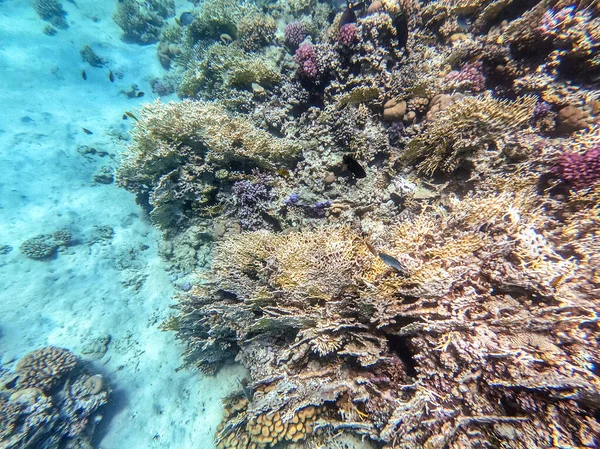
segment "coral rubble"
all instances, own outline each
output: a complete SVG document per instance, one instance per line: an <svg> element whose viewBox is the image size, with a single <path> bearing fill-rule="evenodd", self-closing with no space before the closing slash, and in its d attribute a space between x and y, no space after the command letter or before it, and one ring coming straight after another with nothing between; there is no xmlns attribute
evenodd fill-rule
<svg viewBox="0 0 600 449"><path fill-rule="evenodd" d="M179 296L175 315L164 324L186 344L184 364L214 375L223 365L237 361L249 370L248 383L224 401L225 415L216 435L216 447L246 449L332 447L429 448L530 447L598 447L600 443L599 309L600 175L600 98L597 87L600 10L594 1L386 0L339 11L326 2L311 0L280 1L259 6L233 0L208 0L196 9L190 26L164 28L158 55L181 97L181 102L146 104L139 113L115 180L136 195L165 236L165 254L176 266L197 271L198 281Z"/></svg>

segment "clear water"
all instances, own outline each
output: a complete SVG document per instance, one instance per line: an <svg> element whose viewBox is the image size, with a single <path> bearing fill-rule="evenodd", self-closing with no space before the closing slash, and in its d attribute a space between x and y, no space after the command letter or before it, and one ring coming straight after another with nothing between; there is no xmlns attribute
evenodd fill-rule
<svg viewBox="0 0 600 449"><path fill-rule="evenodd" d="M224 407L223 399L235 393L241 402L246 394L259 405L268 392L263 385L241 388L241 380L256 375L262 362L254 359L245 367L243 363L227 363L211 377L194 368L181 368L186 344L176 339L174 333L161 330L160 325L175 313L172 308L178 298L198 282L197 272L209 268L211 245L197 252L193 263L182 266L175 263L162 231L148 214L147 201L115 184L115 174L126 148L131 144L131 132L142 113L141 107L159 98L163 102L182 100L176 93L157 90L154 80L165 77L168 72L157 56L158 42L137 43L123 37L123 32L112 17L120 1L66 0L62 3L67 28L40 16L38 8L50 8L52 1L0 0L0 360L2 368L0 375L0 449L26 448L33 449L87 447L89 441L93 447L108 449L144 449L156 447L175 449L197 448L208 449L216 447L215 435L220 429L219 424L233 424L237 418L223 419ZM394 106L384 105L386 98L370 98L358 100L354 97L339 98L355 86L352 81L338 91L332 87L325 97L317 95L294 103L294 92L283 89L279 94L294 107L285 110L285 114L296 114L298 129L289 132L291 138L300 140L311 131L307 126L321 126L311 119L310 107L320 110L339 99L341 106L330 115L341 122L327 142L334 142L320 153L309 151L296 179L314 169L315 179L304 179L303 191L288 188L269 198L279 211L286 210L283 231L292 233L304 225L306 229L317 229L328 221L354 223L366 214L362 234L357 234L356 241L380 233L375 245L362 248L361 258L374 257L373 268L382 277L368 280L374 283L396 276L405 276L404 269L410 272L410 263L387 247L382 232L401 222L399 193L411 191L411 201L431 201L423 210L451 211L466 195L467 187L455 196L449 194L437 205L435 191L445 182L467 185L471 182L462 166L452 175L445 174L440 177L425 176L421 171L416 178L404 178L401 169L372 181L372 173L394 164L394 152L369 153L371 145L379 144L377 133L385 136L383 146L400 148L395 139L410 141L412 117L406 117L404 108L400 118L392 120L385 117ZM347 436L342 445L337 438L340 428L329 426L326 435L290 446L292 437L275 447L329 448L348 447L364 448L523 447L522 441L530 441L509 427L529 418L520 411L508 412L530 406L530 414L540 420L545 430L539 434L540 448L553 424L567 428L561 435L568 435L583 448L600 447L600 425L598 399L600 393L598 343L598 282L597 278L583 279L562 297L548 304L548 314L565 318L559 323L570 322L571 301L577 302L582 296L586 302L572 308L577 319L583 320L581 326L553 335L553 328L546 323L535 330L547 337L560 339L545 348L564 350L572 364L571 377L579 382L586 378L585 389L576 383L574 395L585 391L585 400L578 396L561 396L563 390L544 378L543 384L530 388L541 394L538 398L514 399L518 406L508 405L496 397L494 407L481 406L480 410L488 410L485 416L458 415L456 421L448 417L457 410L472 410L479 399L456 393L459 387L438 394L430 388L434 383L442 392L446 384L433 375L425 375L419 357L411 358L410 352L416 350L394 335L379 335L386 349L383 354L406 367L406 385L399 389L395 383L389 390L398 395L398 404L402 404L400 391L418 391L425 411L415 422L440 426L424 447L425 438L414 431L403 447L400 436L389 438L373 438L374 442L360 442L360 437ZM541 169L532 163L537 176L546 176L552 160L565 148L600 148L598 134L600 104L597 64L583 81L562 65L556 78L564 77L564 95L577 97L577 82L586 93L586 102L576 103L585 113L585 127L557 118L557 135L540 131L539 124L530 124L536 136L519 134L519 144L531 151L538 151L541 146L537 138L550 150L539 153ZM552 289L568 283L578 269L585 273L590 260L597 260L597 254L587 254L563 247L561 251L532 255L532 260L546 264L541 268L529 260L510 261L516 265L526 266L542 278L547 265L557 267L556 276L546 280ZM377 432L381 431L391 412L382 418L369 411L369 401L356 397L344 390L343 394L314 403L324 407L318 411L331 422L353 421L354 429L360 424L377 422ZM231 104L249 98L256 101L254 123L267 130L272 139L280 138L292 128L278 128L268 116L269 110L263 111L265 87L256 82L238 90L217 84L206 83L196 92L198 97L227 96L221 89L230 89L232 93L226 100ZM74 357L60 351L68 350L78 358L77 369L66 374L59 372L48 374L53 367L30 364L26 354L48 347L65 349L50 349L53 357ZM575 219L575 229L583 229L580 239L584 248L598 248L598 213L591 213L588 217ZM355 381L357 376L362 379L356 385L390 381L382 373L352 359L344 373ZM520 328L510 328L503 344L518 341L524 353L512 353L520 362L544 345L532 337L522 337ZM310 59L300 57L288 48L287 61L282 73L291 80L296 72L306 82L316 68L302 62ZM451 40L461 41L463 34L477 25L476 18L460 9L456 29L440 46L447 49ZM177 0L166 22L173 26L188 26L189 17L181 14L198 8L192 2ZM294 0L287 3L297 9L296 17L273 15L277 19L278 38L274 46L282 51L285 23L311 14L310 10L302 12L301 1ZM503 81L489 81L493 76L486 72L487 81L469 80L468 96L476 96L486 89L502 96ZM510 284L497 294L516 299L528 297L527 307L539 307L538 297L522 285ZM237 209L234 219L237 230L274 229L272 222L262 216L258 222L251 222ZM310 366L295 367L297 371L288 373L292 380L329 365L329 356L317 357L313 353ZM521 230L519 242L533 252L548 243L532 229ZM563 21L572 20L573 8L560 4L564 7L544 17L545 25L558 27ZM434 348L430 353L456 354L448 349L458 334L448 334L437 342L427 341ZM326 12L321 15L331 21L335 14L347 10L345 3L313 2ZM423 79L441 78L441 84L455 82L457 91L465 86L448 74L450 67L443 66L444 73L423 73ZM478 312L468 306L463 309L458 298L456 304L443 310L457 320ZM568 189L552 190L545 186L543 201L563 201ZM482 348L492 337L474 325L468 332ZM275 176L293 185L295 166L278 167ZM424 242L421 253L411 253L410 257L428 262L447 255L439 253L426 253ZM360 129L367 137L364 145L346 137L347 128ZM518 210L508 206L504 218L506 228L517 224ZM500 345L493 350L488 348L482 351L493 360L507 356L506 347ZM542 371L552 364L552 358L545 354L538 359L526 359ZM565 415L580 417L584 430L569 427L560 420ZM226 48L235 37L230 30L222 30L217 40ZM415 106L417 122L425 121L428 101L433 97L428 91L422 111ZM240 198L233 189L218 198L229 206ZM582 0L581 13L598 15L597 5ZM495 232L501 236L507 230L501 227L491 232L486 222L472 234ZM293 330L290 335L278 335L274 345L293 342L296 335ZM504 303L499 299L496 309L499 324L492 330L500 332ZM589 40L591 51L597 57L599 37L590 33ZM467 298L485 294L471 286L460 291ZM555 404L562 417L555 422L542 420L539 416L553 416ZM241 425L234 433L237 438L251 438ZM494 204L482 202L477 204L484 216ZM598 205L592 206L583 201L569 204L598 211ZM405 304L417 302L417 293L401 297ZM556 114L569 102L563 99L552 105ZM382 210L381 220L371 219L369 212L378 208ZM238 448L270 448L269 444L252 443ZM343 186L335 199L331 194L333 182ZM245 164L235 161L225 168L234 172ZM382 304L380 310L368 310L379 319L386 313ZM600 177L595 171L584 181L596 183ZM250 64L257 54L247 49L246 63ZM319 316L325 320L339 312L328 310ZM558 439L553 447L575 447ZM326 273L332 277L331 283L325 282L327 288L337 281L337 273ZM478 378L484 367L466 371ZM319 296L312 291L306 296L312 301L319 302ZM542 411L534 410L537 399L547 407ZM400 92L403 88L393 78L386 86L393 85ZM407 54L396 52L389 60L405 58ZM509 156L510 163L520 164L519 156ZM71 402L65 398L68 393L75 396L75 390L79 396ZM204 54L202 44L195 47L196 55ZM357 210L356 217L344 213L353 207ZM257 7L268 9L272 2L262 2ZM89 53L89 47L100 59L94 62ZM454 399L444 402L439 394L447 394ZM519 16L512 10L507 15L512 21ZM550 399L543 395L550 390L557 393ZM503 154L509 154L512 142L507 143ZM448 256L451 264L459 257L453 253ZM26 371L35 377L26 382L24 375ZM393 192L382 200L378 195L382 192ZM294 213L304 214L304 218L294 221ZM217 447L234 447L230 440ZM248 106L244 102L239 111L248 112ZM528 388L523 382L518 387L519 392ZM589 132L580 139L575 132ZM581 351L570 350L577 345L583 345ZM498 412L496 405L506 411L506 416ZM478 429L470 432L464 429L472 425ZM326 240L316 251L332 243ZM473 355L472 348L463 349L466 354ZM330 266L325 264L322 268L324 276ZM347 48L355 44L350 35ZM524 90L518 94L541 94ZM306 409L306 402L293 413ZM495 68L500 71L505 68L499 62ZM280 309L273 308L268 311L276 315ZM174 211L172 217L175 222L180 218ZM212 179L216 186L225 181ZM362 156L370 162L357 162ZM371 181L370 188L360 187ZM429 323L424 317L418 324ZM435 2L421 2L423 7ZM372 91L358 95L372 96ZM442 414L446 420L435 421ZM499 19L494 27L503 26ZM478 438L485 442L478 447ZM483 428L485 435L476 433ZM187 219L195 213L188 211ZM443 427L441 422L452 422ZM492 440L497 446L487 445ZM457 2L446 1L451 6ZM194 231L190 236L202 233ZM362 378L368 374L368 382ZM471 69L478 71L476 64ZM231 409L231 400L226 405ZM422 230L415 228L415 234Z"/></svg>

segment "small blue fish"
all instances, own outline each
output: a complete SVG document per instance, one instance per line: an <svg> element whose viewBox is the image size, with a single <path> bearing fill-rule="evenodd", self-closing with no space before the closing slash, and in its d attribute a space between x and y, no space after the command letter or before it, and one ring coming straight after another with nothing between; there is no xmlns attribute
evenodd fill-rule
<svg viewBox="0 0 600 449"><path fill-rule="evenodd" d="M194 15L190 12L185 12L180 15L179 20L179 24L182 26L186 26L190 25L193 21L194 19Z"/></svg>
<svg viewBox="0 0 600 449"><path fill-rule="evenodd" d="M461 15L460 14L457 18L457 23L460 28L464 31L468 31L470 28L472 24L472 19L467 16Z"/></svg>
<svg viewBox="0 0 600 449"><path fill-rule="evenodd" d="M401 274L405 275L406 274L407 274L406 268L395 258L394 257L382 252L378 252L378 255L381 260L387 265L393 268Z"/></svg>

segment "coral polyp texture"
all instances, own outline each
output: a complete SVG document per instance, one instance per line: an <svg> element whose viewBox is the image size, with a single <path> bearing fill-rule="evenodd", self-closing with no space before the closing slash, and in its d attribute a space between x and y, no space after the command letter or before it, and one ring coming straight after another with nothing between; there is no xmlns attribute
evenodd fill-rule
<svg viewBox="0 0 600 449"><path fill-rule="evenodd" d="M194 10L192 24L163 31L159 56L171 73L159 82L176 81L181 101L143 105L115 179L134 194L164 232L166 255L174 265L198 273L195 285L179 296L175 314L164 324L185 343L185 365L213 375L224 365L238 362L248 369L247 383L224 401L224 417L214 437L217 448L469 448L600 447L599 307L600 201L599 167L600 125L598 5L593 1L385 0L336 8L326 1L294 0L257 5L233 0L209 0ZM189 256L205 250L209 257Z"/></svg>
<svg viewBox="0 0 600 449"><path fill-rule="evenodd" d="M18 361L13 372L0 368L0 446L9 449L29 447L44 448L67 448L92 447L91 441L96 425L102 418L98 410L107 402L109 391L101 375L89 374L78 357L66 349L50 346L31 352Z"/></svg>

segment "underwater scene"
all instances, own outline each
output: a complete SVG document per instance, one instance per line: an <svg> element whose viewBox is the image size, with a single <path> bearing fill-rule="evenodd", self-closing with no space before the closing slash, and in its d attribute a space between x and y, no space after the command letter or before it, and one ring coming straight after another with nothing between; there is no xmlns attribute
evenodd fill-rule
<svg viewBox="0 0 600 449"><path fill-rule="evenodd" d="M0 0L0 449L600 449L600 1L583 0Z"/></svg>

